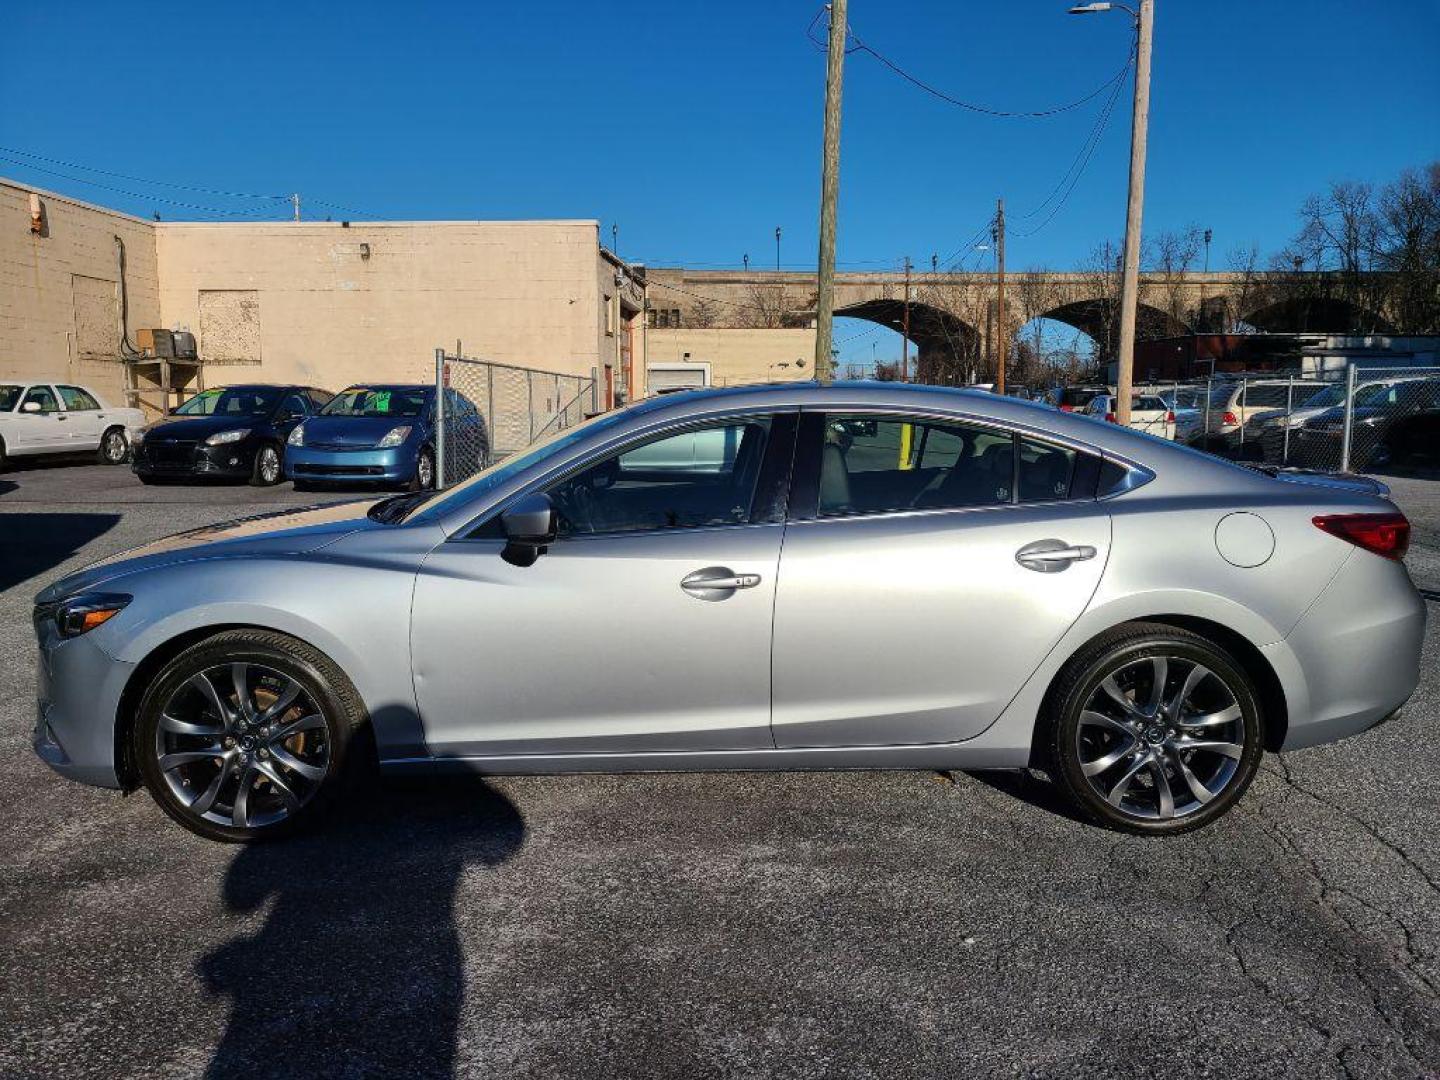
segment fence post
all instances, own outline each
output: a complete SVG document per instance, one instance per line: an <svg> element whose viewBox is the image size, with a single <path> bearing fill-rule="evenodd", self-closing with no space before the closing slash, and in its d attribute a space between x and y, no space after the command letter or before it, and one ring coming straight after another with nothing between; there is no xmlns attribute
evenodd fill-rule
<svg viewBox="0 0 1440 1080"><path fill-rule="evenodd" d="M435 428L436 434L435 469L434 486L437 491L444 489L446 470L446 429L444 405L445 397L444 391L445 355L443 348L436 348L435 353L435 383L436 387L435 402Z"/></svg>
<svg viewBox="0 0 1440 1080"><path fill-rule="evenodd" d="M487 439L487 468L494 456L496 443L495 415L494 374L494 365L486 364L486 379L487 387L486 391L487 427L486 433Z"/></svg>
<svg viewBox="0 0 1440 1080"><path fill-rule="evenodd" d="M1293 411L1293 375L1287 377L1287 405L1285 414L1282 459L1281 465L1288 465L1288 451L1290 438L1291 418Z"/></svg>
<svg viewBox="0 0 1440 1080"><path fill-rule="evenodd" d="M1207 381L1205 391L1204 418L1201 445L1201 449L1210 451L1210 427L1211 399L1213 388L1213 374Z"/></svg>
<svg viewBox="0 0 1440 1080"><path fill-rule="evenodd" d="M1354 403L1357 369L1355 363L1347 365L1346 390L1340 468L1341 473L1350 471L1350 462L1354 414Z"/></svg>
<svg viewBox="0 0 1440 1080"><path fill-rule="evenodd" d="M527 445L534 441L535 433L533 391L533 373L527 369L526 375L527 393L528 434Z"/></svg>

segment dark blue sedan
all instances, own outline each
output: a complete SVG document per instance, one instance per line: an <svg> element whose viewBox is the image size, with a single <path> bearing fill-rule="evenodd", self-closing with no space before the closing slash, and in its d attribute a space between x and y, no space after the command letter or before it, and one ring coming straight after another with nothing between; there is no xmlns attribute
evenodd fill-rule
<svg viewBox="0 0 1440 1080"><path fill-rule="evenodd" d="M331 399L318 414L295 428L288 439L284 470L299 490L322 484L363 483L401 484L416 490L434 486L436 465L435 387L421 383L351 386ZM453 389L446 391L447 452L451 457L450 471L465 475L480 468L488 454L488 436L475 405Z"/></svg>

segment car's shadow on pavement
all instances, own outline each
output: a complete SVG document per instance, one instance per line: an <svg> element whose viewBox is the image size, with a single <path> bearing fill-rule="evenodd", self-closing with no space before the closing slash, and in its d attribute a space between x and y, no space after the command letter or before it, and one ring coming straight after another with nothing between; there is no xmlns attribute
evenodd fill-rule
<svg viewBox="0 0 1440 1080"><path fill-rule="evenodd" d="M111 513L26 513L6 513L0 520L0 591L4 591L40 575L70 558L120 522L120 515Z"/></svg>
<svg viewBox="0 0 1440 1080"><path fill-rule="evenodd" d="M293 840L242 848L225 874L223 903L245 930L198 962L199 973L210 991L231 1000L231 1017L207 1071L209 1077L453 1076L465 969L453 903L460 880L470 867L494 867L520 849L526 828L511 801L476 777L371 783L321 827Z"/></svg>
<svg viewBox="0 0 1440 1080"><path fill-rule="evenodd" d="M1094 827L1095 823L1074 809L1053 781L1039 772L1030 770L988 770L967 772L967 776L993 789L1032 806L1083 825Z"/></svg>

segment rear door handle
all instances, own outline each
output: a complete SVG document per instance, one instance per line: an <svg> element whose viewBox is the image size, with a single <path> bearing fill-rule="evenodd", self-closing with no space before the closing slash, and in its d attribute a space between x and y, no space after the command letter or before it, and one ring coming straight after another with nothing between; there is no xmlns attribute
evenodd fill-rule
<svg viewBox="0 0 1440 1080"><path fill-rule="evenodd" d="M716 601L729 598L736 590L754 588L760 584L761 576L757 574L737 574L728 567L707 567L693 572L681 580L680 586L687 594L703 600Z"/></svg>
<svg viewBox="0 0 1440 1080"><path fill-rule="evenodd" d="M1097 555L1096 547L1085 545L1070 545L1058 539L1047 539L1034 542L1023 547L1016 553L1016 561L1025 568L1044 573L1055 573L1065 570L1074 562L1092 559Z"/></svg>

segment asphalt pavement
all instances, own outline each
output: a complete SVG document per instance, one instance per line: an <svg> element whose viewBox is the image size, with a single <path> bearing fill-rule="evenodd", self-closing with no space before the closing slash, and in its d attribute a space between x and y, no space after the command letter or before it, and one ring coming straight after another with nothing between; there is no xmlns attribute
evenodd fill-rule
<svg viewBox="0 0 1440 1080"><path fill-rule="evenodd" d="M242 849L205 842L177 828L148 799L81 787L49 773L28 747L35 703L30 598L47 582L98 557L179 529L321 498L283 488L143 488L125 470L71 464L0 473L0 1077L451 1076L537 1077L1282 1076L1440 1076L1440 632L1433 604L1421 687L1400 717L1351 741L1266 759L1261 775L1235 812L1205 831L1165 840L1124 837L1072 820L1033 774L836 773L612 776L437 781L377 787L325 831L288 843ZM1416 579L1440 569L1440 483L1395 482L1396 498L1416 522Z"/></svg>

